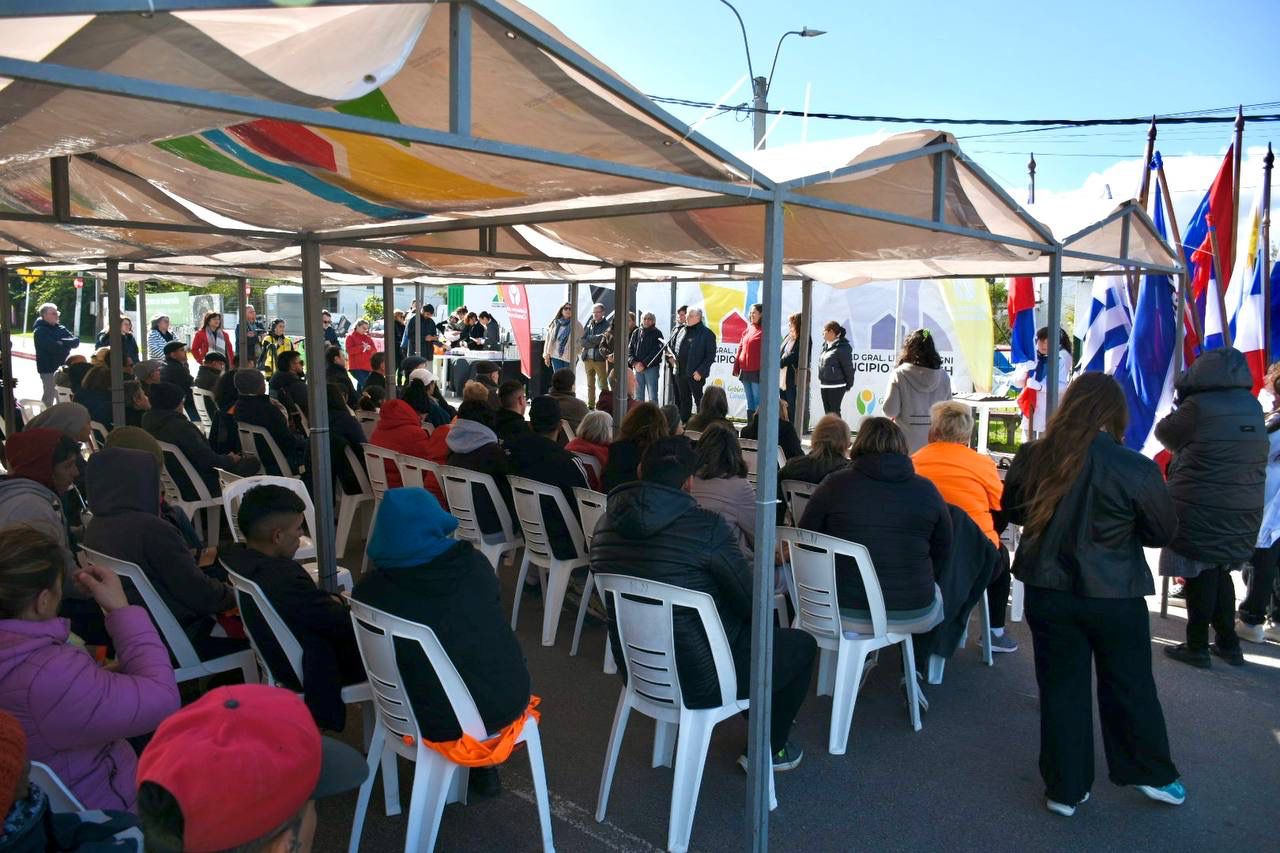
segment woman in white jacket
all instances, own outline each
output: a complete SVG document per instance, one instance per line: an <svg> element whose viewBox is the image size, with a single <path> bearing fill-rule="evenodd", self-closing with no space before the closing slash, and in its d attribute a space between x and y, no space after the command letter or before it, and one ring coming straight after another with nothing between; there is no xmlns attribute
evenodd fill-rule
<svg viewBox="0 0 1280 853"><path fill-rule="evenodd" d="M1024 431L1030 423L1031 434L1024 436L1029 439L1044 432L1046 427L1048 377L1047 366L1049 350L1049 330L1047 326L1037 330L1036 346L1038 355L1035 367L1027 371L1023 379L1024 387L1035 392L1035 399L1033 412L1029 419L1024 421ZM1060 327L1058 345L1058 397L1060 401L1070 381L1073 368L1073 356L1071 338Z"/></svg>
<svg viewBox="0 0 1280 853"><path fill-rule="evenodd" d="M1271 407L1265 423L1270 444L1267 462L1263 516L1247 579L1247 593L1238 610L1237 633L1240 639L1263 644L1267 639L1280 643L1280 590L1277 586L1277 570L1280 565L1280 362L1276 362L1268 369L1260 397L1270 391Z"/></svg>
<svg viewBox="0 0 1280 853"><path fill-rule="evenodd" d="M582 325L573 316L573 306L569 303L565 303L548 324L544 332L544 362L554 370L558 370L570 367L574 356L572 343L583 339Z"/></svg>

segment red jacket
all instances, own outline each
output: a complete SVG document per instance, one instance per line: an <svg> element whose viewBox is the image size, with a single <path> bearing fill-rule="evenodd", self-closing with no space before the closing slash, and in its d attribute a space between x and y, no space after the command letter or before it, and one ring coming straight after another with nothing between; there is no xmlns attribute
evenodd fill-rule
<svg viewBox="0 0 1280 853"><path fill-rule="evenodd" d="M357 370L372 371L370 360L372 355L376 350L373 340L369 335L353 331L346 338L345 342L349 363L348 370Z"/></svg>
<svg viewBox="0 0 1280 853"><path fill-rule="evenodd" d="M385 401L381 408L379 420L370 439L371 444L410 456L444 464L448 458L444 440L449 430L447 426L436 429L430 437L426 434L419 415L409 404L399 399ZM386 462L386 474L389 488L397 488L403 485L399 470L394 464ZM427 489L446 507L444 496L434 477L429 475L424 478Z"/></svg>
<svg viewBox="0 0 1280 853"><path fill-rule="evenodd" d="M742 337L736 355L736 364L738 373L749 372L758 372L761 368L761 347L763 336L762 325L749 325Z"/></svg>
<svg viewBox="0 0 1280 853"><path fill-rule="evenodd" d="M203 364L204 360L210 349L210 342L207 330L203 328L196 332L192 339L190 351L196 360L197 364ZM220 329L219 332L222 336L229 367L235 365L234 354L230 336L226 331Z"/></svg>

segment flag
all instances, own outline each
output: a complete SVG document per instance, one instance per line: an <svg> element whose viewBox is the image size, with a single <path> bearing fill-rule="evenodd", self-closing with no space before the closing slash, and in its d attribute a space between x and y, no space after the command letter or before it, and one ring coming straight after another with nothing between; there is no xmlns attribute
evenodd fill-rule
<svg viewBox="0 0 1280 853"><path fill-rule="evenodd" d="M1140 285L1128 350L1115 374L1125 392L1129 410L1129 421L1125 436L1125 445L1153 458L1162 446L1154 437L1154 425L1172 408L1174 383L1176 314L1173 285L1169 276L1164 274L1147 274ZM1158 184L1155 188L1155 226L1162 239L1166 236L1165 216L1161 201L1161 190Z"/></svg>
<svg viewBox="0 0 1280 853"><path fill-rule="evenodd" d="M1245 355L1253 378L1253 394L1257 394L1262 386L1265 372L1264 327L1263 249L1261 238L1261 193L1259 193L1250 218L1249 229L1246 233L1247 242L1238 260L1225 296L1228 311L1233 347Z"/></svg>
<svg viewBox="0 0 1280 853"><path fill-rule="evenodd" d="M1127 291L1124 278L1117 276L1096 276L1093 281L1092 294L1080 363L1082 372L1103 372L1114 375L1128 347L1132 326L1132 320Z"/></svg>
<svg viewBox="0 0 1280 853"><path fill-rule="evenodd" d="M975 279L959 280L939 279L937 284L944 303L950 316L960 352L967 366L976 391L989 393L992 387L994 336L991 301L984 281Z"/></svg>
<svg viewBox="0 0 1280 853"><path fill-rule="evenodd" d="M1233 228L1236 218L1233 194L1233 146L1229 146L1220 169L1211 186L1192 217L1183 238L1183 249L1191 281L1191 298L1198 316L1204 316L1202 350L1222 347L1225 342L1223 334L1227 320L1221 313L1218 295L1227 283L1218 281L1214 262L1211 233L1215 231L1224 276L1231 274L1233 255Z"/></svg>
<svg viewBox="0 0 1280 853"><path fill-rule="evenodd" d="M532 350L529 311L525 286L513 284L500 284L497 289L506 306L512 334L517 345L521 360L521 370L525 376L533 376L532 367Z"/></svg>
<svg viewBox="0 0 1280 853"><path fill-rule="evenodd" d="M1035 298L1032 277L1016 277L1011 280L1008 296L1007 306L1010 329L1010 342L1011 346L1010 359L1016 372L1032 369L1037 359L1035 334L1036 330L1034 314Z"/></svg>

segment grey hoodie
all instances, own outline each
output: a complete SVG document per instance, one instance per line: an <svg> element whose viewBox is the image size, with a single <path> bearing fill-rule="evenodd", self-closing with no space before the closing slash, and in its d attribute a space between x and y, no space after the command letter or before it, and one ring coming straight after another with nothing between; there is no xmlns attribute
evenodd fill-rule
<svg viewBox="0 0 1280 853"><path fill-rule="evenodd" d="M952 394L949 375L944 368L934 369L912 364L905 364L897 367L890 381L883 405L883 414L893 419L904 430L911 454L927 444L930 419L930 408L935 403L951 399Z"/></svg>
<svg viewBox="0 0 1280 853"><path fill-rule="evenodd" d="M458 418L452 426L446 438L446 446L452 453L465 454L471 453L488 444L497 444L498 440L494 431L488 427L476 421Z"/></svg>

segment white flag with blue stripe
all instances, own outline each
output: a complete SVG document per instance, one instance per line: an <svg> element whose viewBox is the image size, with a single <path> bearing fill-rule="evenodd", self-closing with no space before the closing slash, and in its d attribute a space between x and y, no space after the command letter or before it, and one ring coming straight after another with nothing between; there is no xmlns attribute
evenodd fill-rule
<svg viewBox="0 0 1280 853"><path fill-rule="evenodd" d="M1132 314L1124 276L1096 276L1093 281L1092 296L1080 362L1080 372L1103 372L1114 375L1128 349L1133 324Z"/></svg>

